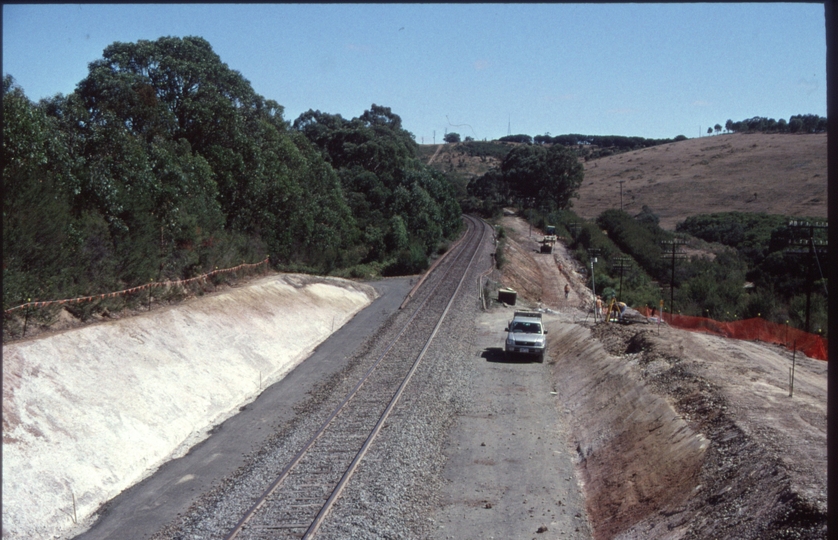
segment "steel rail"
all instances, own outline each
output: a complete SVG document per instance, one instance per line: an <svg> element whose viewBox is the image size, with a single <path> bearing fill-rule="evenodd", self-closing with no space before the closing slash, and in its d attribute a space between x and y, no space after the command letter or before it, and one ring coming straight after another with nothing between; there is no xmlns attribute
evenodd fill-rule
<svg viewBox="0 0 838 540"><path fill-rule="evenodd" d="M478 237L477 246L452 295L426 343L414 362L409 372L399 387L371 433L334 490L303 537L303 540L313 538L319 529L335 502L341 495L344 488L350 479L386 421L389 417L392 410L398 402L402 394L442 325L453 303L456 299L468 274L468 269L472 267L485 233L485 228L481 223L474 228L481 227L481 232Z"/></svg>
<svg viewBox="0 0 838 540"><path fill-rule="evenodd" d="M416 291L419 289L426 279L443 260L463 242L467 235L463 235L453 244L449 250L435 261L424 275L420 279L414 287L409 292L398 309L403 309L412 298ZM472 217L466 216L467 219L473 219Z"/></svg>
<svg viewBox="0 0 838 540"><path fill-rule="evenodd" d="M280 474L247 511L225 538L225 540L232 540L236 538L250 520L268 500L270 496L274 493L329 427L337 416L341 413L380 364L386 356L410 327L415 318L420 314L425 306L433 297L433 293L445 282L444 278L439 280L428 293L426 297L410 317L396 336L363 375L355 386L324 422L318 430L286 466ZM454 299L459 291L466 274L465 271L441 318L421 353L423 356ZM481 228L477 242L478 247L481 243L486 230L482 223L467 216L471 227L465 236L478 234L477 227ZM446 275L455 268L455 264L466 251L464 247L457 255L442 275ZM416 360L407 377L408 380L419 364ZM398 396L406 385L404 380L397 392ZM467 269L472 264L474 257L479 250L475 250ZM364 453L369 445L366 441L362 449ZM376 435L380 428L377 424L375 431ZM388 405L387 414L392 407ZM352 467L357 465L354 459ZM331 502L337 499L330 497ZM461 242L456 242L458 247Z"/></svg>

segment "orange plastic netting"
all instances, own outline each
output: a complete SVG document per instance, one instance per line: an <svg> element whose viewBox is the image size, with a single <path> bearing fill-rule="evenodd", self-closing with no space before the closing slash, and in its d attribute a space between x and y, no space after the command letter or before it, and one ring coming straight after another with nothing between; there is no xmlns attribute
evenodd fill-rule
<svg viewBox="0 0 838 540"><path fill-rule="evenodd" d="M778 324L759 318L754 318L730 322L722 322L707 318L664 313L663 321L674 327L699 332L703 332L729 338L772 343L803 352L807 357L826 361L828 357L828 340L820 336L805 332L787 325ZM637 310L647 317L652 315L651 309L645 307Z"/></svg>

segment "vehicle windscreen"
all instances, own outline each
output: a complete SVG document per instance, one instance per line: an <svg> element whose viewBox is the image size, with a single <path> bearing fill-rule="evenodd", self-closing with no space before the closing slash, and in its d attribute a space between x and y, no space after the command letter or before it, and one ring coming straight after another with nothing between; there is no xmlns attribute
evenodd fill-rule
<svg viewBox="0 0 838 540"><path fill-rule="evenodd" d="M527 322L517 322L513 324L512 330L513 332L530 333L541 334L541 325L537 323Z"/></svg>

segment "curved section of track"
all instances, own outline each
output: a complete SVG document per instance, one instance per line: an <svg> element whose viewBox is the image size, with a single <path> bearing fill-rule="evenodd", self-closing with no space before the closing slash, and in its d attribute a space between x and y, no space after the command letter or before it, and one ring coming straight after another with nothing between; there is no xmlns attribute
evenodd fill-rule
<svg viewBox="0 0 838 540"><path fill-rule="evenodd" d="M408 319L390 340L389 344L345 398L333 411L322 425L228 534L227 539L310 538L315 535L389 416L444 321L482 244L487 228L481 221L466 216L468 229L463 238L425 278L406 307L414 310Z"/></svg>

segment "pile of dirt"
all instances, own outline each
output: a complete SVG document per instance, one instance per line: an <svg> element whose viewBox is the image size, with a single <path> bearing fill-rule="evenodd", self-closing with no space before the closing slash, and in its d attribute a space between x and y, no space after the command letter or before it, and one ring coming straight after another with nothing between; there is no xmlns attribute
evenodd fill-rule
<svg viewBox="0 0 838 540"><path fill-rule="evenodd" d="M535 304L539 307L555 310L573 308L586 308L594 300L591 291L585 287L585 280L578 262L570 256L564 244L560 242L556 243L552 254L541 253L539 241L543 238L543 231L531 227L524 220L511 214L502 221L506 237L503 249L503 256L505 260L500 279L502 285L513 289L524 299ZM570 292L565 296L564 285L569 285Z"/></svg>
<svg viewBox="0 0 838 540"><path fill-rule="evenodd" d="M682 502L659 500L657 511L632 524L631 516L622 523L610 523L610 533L622 532L622 537L661 537L677 530L679 538L826 538L826 471L825 410L820 410L821 418L816 419L819 403L825 407L825 383L822 395L814 388L798 389L796 396L774 407L764 405L758 410L757 421L741 412L751 406L747 397L730 393L724 381L732 375L712 364L725 361L688 332L663 328L599 324L591 332L613 356L626 360L648 389L667 400L693 431L710 441L690 497ZM801 357L799 368L825 380L825 363ZM783 432L778 432L777 426L758 420L763 415L782 417ZM758 385L758 370L739 374ZM812 426L800 421L804 415L816 420ZM744 360L759 366L759 358L751 357ZM716 372L716 377L707 376L708 366ZM807 427L814 427L821 433L807 433Z"/></svg>

